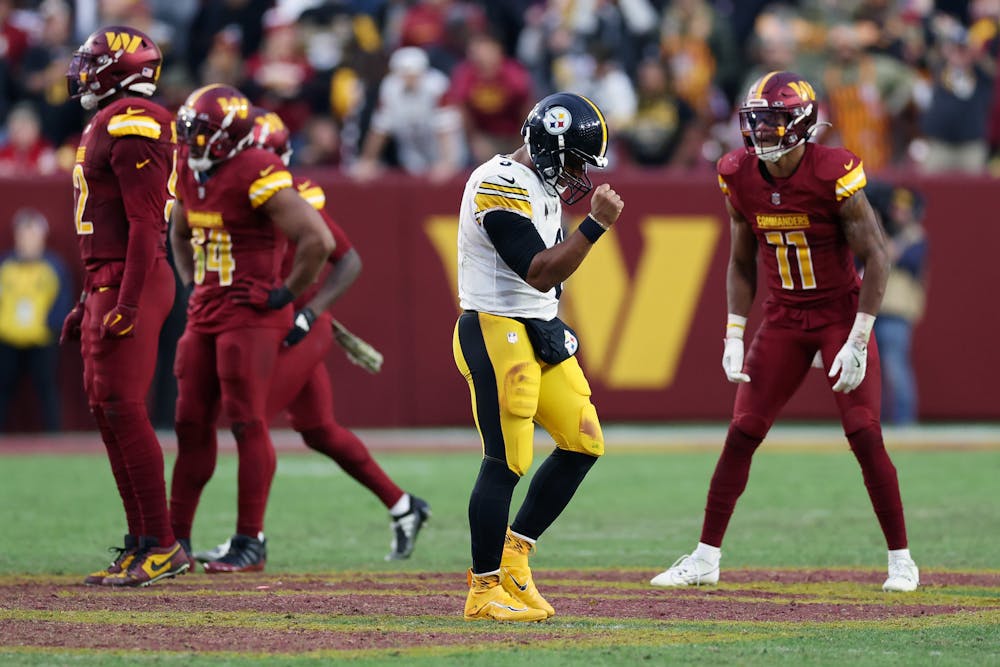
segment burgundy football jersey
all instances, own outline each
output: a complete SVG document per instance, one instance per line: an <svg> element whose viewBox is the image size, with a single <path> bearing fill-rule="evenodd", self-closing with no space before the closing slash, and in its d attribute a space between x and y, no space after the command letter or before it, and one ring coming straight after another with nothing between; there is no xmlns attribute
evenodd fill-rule
<svg viewBox="0 0 1000 667"><path fill-rule="evenodd" d="M195 288L188 305L188 322L197 332L212 333L246 326L265 327L291 326L291 310L262 311L232 302L229 287L241 283L263 284L271 288L279 286L279 270L286 243L283 236L268 217L259 210L276 192L293 186L292 178L278 156L267 150L250 148L221 163L207 175L197 175L185 164L180 164L177 196L183 205L191 232Z"/></svg>
<svg viewBox="0 0 1000 667"><path fill-rule="evenodd" d="M166 256L166 230L176 182L175 128L171 114L161 106L143 97L124 97L99 110L85 128L78 147L72 175L75 193L74 218L83 262L89 272L94 273L104 264L124 261L128 244L130 221L153 226L159 231L158 256Z"/></svg>
<svg viewBox="0 0 1000 667"><path fill-rule="evenodd" d="M335 249L328 258L328 262L331 266L341 259L353 246L344 231L325 211L326 198L323 189L308 179L300 177L294 177L294 183L301 196L313 206L321 215L334 238L336 245ZM297 310L307 305L319 289L328 272L325 268L314 282L295 300L294 307ZM282 263L280 275L284 279L291 273L296 249L296 245L289 242Z"/></svg>
<svg viewBox="0 0 1000 667"><path fill-rule="evenodd" d="M765 178L764 168L757 158L740 149L728 153L718 162L718 178L721 189L733 206L751 226L758 240L758 263L763 266L771 297L785 304L802 308L813 307L845 295L859 288L860 282L847 241L839 222L839 211L843 201L866 186L866 177L861 160L849 150L808 143L799 167L789 178Z"/></svg>

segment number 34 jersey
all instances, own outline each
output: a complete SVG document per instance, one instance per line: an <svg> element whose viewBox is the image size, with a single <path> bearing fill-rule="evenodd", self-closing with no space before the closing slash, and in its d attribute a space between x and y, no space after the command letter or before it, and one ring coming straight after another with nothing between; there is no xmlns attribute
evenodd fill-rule
<svg viewBox="0 0 1000 667"><path fill-rule="evenodd" d="M849 247L839 221L839 212L844 201L866 186L866 178L861 159L846 149L807 143L803 157L795 172L788 178L767 177L763 163L742 148L729 153L718 162L718 180L723 193L751 227L758 240L758 262L763 268L771 299L795 308L813 308L843 297L857 290L860 282Z"/></svg>
<svg viewBox="0 0 1000 667"><path fill-rule="evenodd" d="M287 307L277 311L262 311L232 302L230 287L240 283L263 285L269 289L278 286L280 264L286 242L284 237L260 208L279 191L293 186L292 177L278 156L267 150L249 148L224 161L207 174L195 173L181 160L177 195L183 206L191 234L195 288L188 305L188 323L196 332L213 333L249 326L278 328L291 326L291 309Z"/></svg>

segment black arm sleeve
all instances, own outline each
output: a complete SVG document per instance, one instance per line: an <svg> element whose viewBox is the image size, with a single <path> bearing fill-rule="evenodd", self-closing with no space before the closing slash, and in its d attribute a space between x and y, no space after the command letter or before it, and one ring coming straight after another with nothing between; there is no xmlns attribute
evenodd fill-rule
<svg viewBox="0 0 1000 667"><path fill-rule="evenodd" d="M525 280L532 261L536 254L546 249L545 244L531 220L521 215L507 211L491 211L484 216L483 222L484 228L501 258L516 273Z"/></svg>

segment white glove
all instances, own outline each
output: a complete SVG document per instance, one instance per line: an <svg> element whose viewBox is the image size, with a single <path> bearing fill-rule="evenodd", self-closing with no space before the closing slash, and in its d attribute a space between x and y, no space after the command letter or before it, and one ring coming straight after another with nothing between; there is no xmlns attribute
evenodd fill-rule
<svg viewBox="0 0 1000 667"><path fill-rule="evenodd" d="M383 361L383 355L369 344L352 333L336 320L331 320L336 340L344 350L349 360L371 373L375 374L380 371Z"/></svg>
<svg viewBox="0 0 1000 667"><path fill-rule="evenodd" d="M750 378L747 374L743 372L744 350L744 343L742 339L733 337L725 339L725 345L722 363L723 368L729 381L735 383L739 383L750 382Z"/></svg>
<svg viewBox="0 0 1000 667"><path fill-rule="evenodd" d="M861 384L865 377L867 365L867 346L871 331L875 320L874 316L859 312L847 340L834 359L828 374L830 378L840 375L832 389L837 392L849 393L855 389Z"/></svg>

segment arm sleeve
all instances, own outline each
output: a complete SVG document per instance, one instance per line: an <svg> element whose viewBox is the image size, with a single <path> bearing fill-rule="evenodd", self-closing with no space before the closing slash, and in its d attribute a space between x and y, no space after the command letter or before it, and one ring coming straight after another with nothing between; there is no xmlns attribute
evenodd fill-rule
<svg viewBox="0 0 1000 667"><path fill-rule="evenodd" d="M127 136L115 140L111 150L111 167L119 183L129 227L125 265L118 302L123 305L137 308L146 277L156 256L157 247L161 240L165 229L164 210L166 202L166 184L170 175L172 150L170 145L135 136Z"/></svg>
<svg viewBox="0 0 1000 667"><path fill-rule="evenodd" d="M532 261L536 254L546 249L545 244L531 220L521 215L509 211L498 210L488 212L483 218L483 226L502 260L525 281Z"/></svg>

